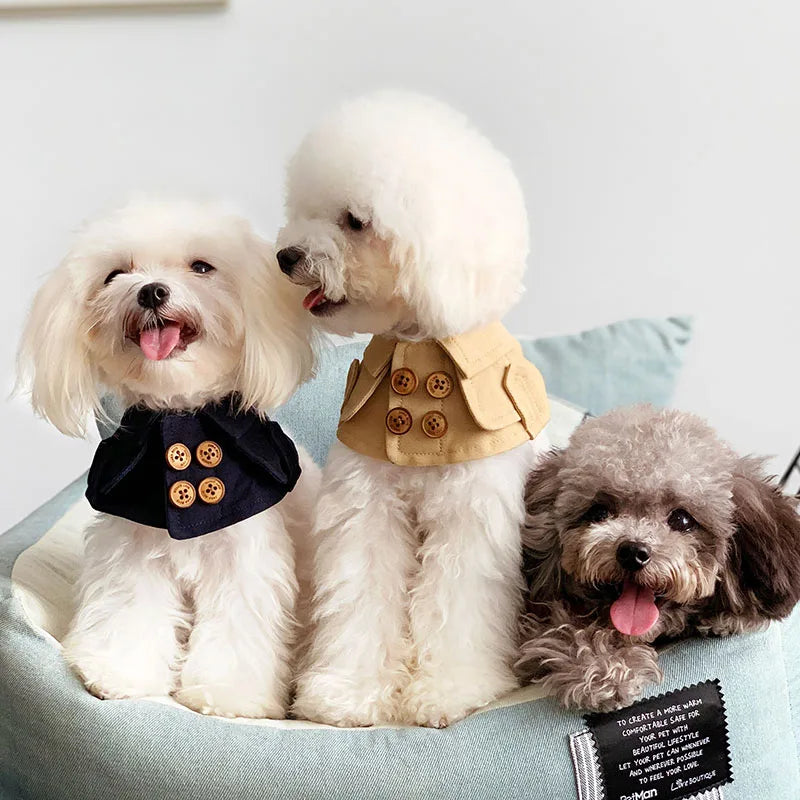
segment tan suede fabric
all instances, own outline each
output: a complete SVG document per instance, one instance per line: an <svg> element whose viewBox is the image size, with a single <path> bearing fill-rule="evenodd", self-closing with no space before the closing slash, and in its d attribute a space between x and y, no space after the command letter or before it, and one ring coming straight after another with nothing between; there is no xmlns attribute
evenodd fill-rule
<svg viewBox="0 0 800 800"><path fill-rule="evenodd" d="M549 408L543 379L536 367L525 359L519 342L498 322L484 328L443 340L408 342L375 336L367 347L362 361L351 364L337 435L341 442L362 454L399 465L424 466L452 464L503 453L537 436L549 419ZM400 430L407 426L407 433L397 433L389 429ZM449 387L453 389L446 397L440 397ZM425 427L434 437L425 434Z"/></svg>

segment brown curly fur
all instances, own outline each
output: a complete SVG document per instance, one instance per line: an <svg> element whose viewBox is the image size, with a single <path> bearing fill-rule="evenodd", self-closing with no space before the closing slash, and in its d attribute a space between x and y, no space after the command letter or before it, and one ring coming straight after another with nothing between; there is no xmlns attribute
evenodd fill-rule
<svg viewBox="0 0 800 800"><path fill-rule="evenodd" d="M518 670L523 678L543 685L566 706L604 711L628 705L640 696L645 685L662 680L654 643L692 634L725 635L752 630L788 615L800 598L800 523L795 502L784 496L762 472L759 460L738 457L698 416L637 405L585 422L574 434L567 449L551 453L529 478L526 497L527 519L522 532L529 589ZM642 637L622 635L610 624L610 609L626 577L654 590L660 615L656 625ZM618 543L630 539L646 542L652 555L648 564L636 573L627 573L616 560ZM685 533L673 530L666 522L673 509L686 509L698 523ZM609 518L595 523L585 518L587 510L599 502L612 510Z"/></svg>

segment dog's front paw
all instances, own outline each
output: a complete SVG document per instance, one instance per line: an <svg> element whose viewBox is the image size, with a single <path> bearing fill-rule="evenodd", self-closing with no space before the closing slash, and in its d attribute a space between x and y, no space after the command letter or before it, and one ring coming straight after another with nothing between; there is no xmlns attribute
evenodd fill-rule
<svg viewBox="0 0 800 800"><path fill-rule="evenodd" d="M657 669L643 668L639 674L628 673L623 677L613 675L629 668L623 663L607 664L609 670L604 677L597 680L584 682L570 689L563 689L559 697L567 707L573 707L596 712L611 712L630 706L641 698L646 686L662 681L662 672Z"/></svg>
<svg viewBox="0 0 800 800"><path fill-rule="evenodd" d="M196 684L183 686L173 694L177 702L201 714L231 718L274 719L285 719L286 709L283 703L273 698L255 693L244 691L242 687L226 684Z"/></svg>
<svg viewBox="0 0 800 800"><path fill-rule="evenodd" d="M524 646L524 666L545 689L567 707L602 712L615 710L629 705L639 699L647 685L661 682L663 675L658 665L656 651L647 645L627 643L614 631L601 628L584 630L566 624L546 631Z"/></svg>
<svg viewBox="0 0 800 800"><path fill-rule="evenodd" d="M384 684L376 680L359 680L357 676L348 676L315 670L302 675L298 682L295 700L292 709L292 715L296 718L342 727L366 727L399 721L399 689L390 683Z"/></svg>
<svg viewBox="0 0 800 800"><path fill-rule="evenodd" d="M376 725L387 724L391 721L381 710L373 707L350 708L346 709L333 704L328 704L316 702L312 703L308 702L308 698L304 698L299 702L295 702L292 707L291 714L293 718L342 728L348 728L371 727Z"/></svg>
<svg viewBox="0 0 800 800"><path fill-rule="evenodd" d="M657 662L657 655L654 649L644 644L629 644L618 650L605 653L592 663L586 677L584 697L585 703L584 707L590 710L609 711L629 706L641 698L645 688L650 685L662 683L663 674Z"/></svg>
<svg viewBox="0 0 800 800"><path fill-rule="evenodd" d="M129 699L154 696L166 696L172 691L175 681L175 674L168 664L148 662L140 660L113 659L106 656L98 656L83 651L77 652L67 649L64 654L67 661L83 682L89 692L100 699Z"/></svg>
<svg viewBox="0 0 800 800"><path fill-rule="evenodd" d="M259 672L252 669L243 669L243 658L232 661L220 659L218 650L208 647L193 647L189 651L180 676L180 684L174 694L175 701L202 714L231 718L235 717L281 719L285 718L288 706L288 676L284 670L279 673L266 667L267 661L258 662L258 667L265 667Z"/></svg>
<svg viewBox="0 0 800 800"><path fill-rule="evenodd" d="M461 720L470 714L518 687L518 683L510 672L505 670L499 673L488 669L484 672L461 676L459 680L438 678L428 675L417 675L405 691L403 699L404 713L403 717L405 722L423 727L444 728ZM492 680L486 680L491 676Z"/></svg>
<svg viewBox="0 0 800 800"><path fill-rule="evenodd" d="M443 698L427 702L423 702L407 709L406 718L407 722L417 726L439 729L445 728L459 721L467 716L478 707L470 702L448 702Z"/></svg>

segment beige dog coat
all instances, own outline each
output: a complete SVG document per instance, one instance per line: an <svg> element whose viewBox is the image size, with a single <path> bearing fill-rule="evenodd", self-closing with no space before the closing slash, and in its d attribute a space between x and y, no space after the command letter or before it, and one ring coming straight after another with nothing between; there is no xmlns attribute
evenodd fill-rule
<svg viewBox="0 0 800 800"><path fill-rule="evenodd" d="M534 365L525 359L519 342L498 322L462 335L445 339L419 342L400 341L380 336L373 337L361 361L355 360L350 368L337 434L340 441L358 453L398 465L425 466L452 464L503 453L537 436L549 419L549 408L543 378Z"/></svg>

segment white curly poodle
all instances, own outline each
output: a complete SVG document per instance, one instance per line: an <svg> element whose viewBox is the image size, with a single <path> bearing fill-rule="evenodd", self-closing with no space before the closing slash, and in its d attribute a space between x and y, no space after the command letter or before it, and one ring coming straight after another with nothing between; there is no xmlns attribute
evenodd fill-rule
<svg viewBox="0 0 800 800"><path fill-rule="evenodd" d="M293 709L297 716L344 726L399 722L439 727L453 722L517 686L513 670L520 595L520 525L524 518L523 490L526 476L547 444L544 434L499 454L442 466L403 466L366 456L337 441L329 456L314 531L316 549L314 626ZM307 136L289 164L287 192L287 223L278 236L279 264L290 280L309 289L304 304L323 330L337 334L372 333L402 342L429 342L468 333L500 319L520 295L528 247L528 226L522 191L508 161L460 114L432 99L402 92L383 92L345 103Z"/></svg>

